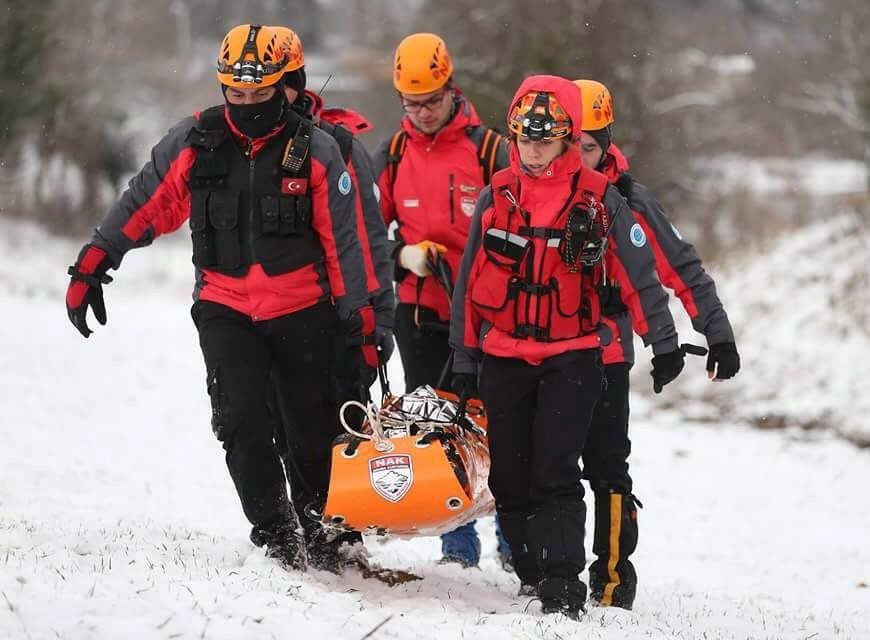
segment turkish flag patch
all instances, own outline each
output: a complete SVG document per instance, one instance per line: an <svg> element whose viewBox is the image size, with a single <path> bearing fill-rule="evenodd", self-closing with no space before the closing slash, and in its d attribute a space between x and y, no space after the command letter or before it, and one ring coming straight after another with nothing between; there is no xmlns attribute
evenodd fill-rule
<svg viewBox="0 0 870 640"><path fill-rule="evenodd" d="M308 179L292 178L282 178L282 182L281 189L282 193L292 195L302 195L307 191L308 183Z"/></svg>

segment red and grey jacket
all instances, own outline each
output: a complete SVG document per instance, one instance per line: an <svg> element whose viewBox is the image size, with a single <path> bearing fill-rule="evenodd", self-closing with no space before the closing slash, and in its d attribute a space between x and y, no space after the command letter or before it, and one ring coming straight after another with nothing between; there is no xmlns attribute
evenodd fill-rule
<svg viewBox="0 0 870 640"><path fill-rule="evenodd" d="M657 273L663 285L672 290L679 299L691 319L694 329L705 336L708 344L734 342L733 330L716 290L714 281L706 272L693 245L685 241L675 226L670 222L659 203L645 186L627 177L628 161L616 145L611 144L607 152L603 170L612 184L624 177L619 184L629 192L623 194L632 210L636 222L643 231L655 256ZM624 313L609 316L606 321L617 337L604 351L604 364L634 363L632 320ZM618 296L621 291L617 288L610 294Z"/></svg>
<svg viewBox="0 0 870 640"><path fill-rule="evenodd" d="M566 213L577 192L604 193L601 201L610 230L607 245L628 305L647 344L652 344L655 353L673 352L678 346L673 320L667 308L667 296L654 275L654 257L648 245L642 241L624 199L604 176L583 167L579 153L573 148L554 160L543 175L536 178L523 171L516 148L511 148L509 172L500 172L493 180L493 187L485 189L475 211L453 298L450 343L455 351L454 372L473 372L482 352L501 357L520 358L535 366L550 357L572 350L595 349L610 341L610 332L600 323L597 281L584 281L583 271L572 273L560 256L560 236L551 232L566 227ZM532 90L553 91L575 121L579 117L579 99L561 93L572 91L569 83L555 82L550 76L529 77L520 87L517 98ZM517 184L509 199L523 222L507 223L504 204L496 201L506 196L494 191L506 181ZM507 240L525 239L518 250L492 255L499 236ZM520 286L522 295L508 296L518 270L525 273ZM503 254L512 254L521 261L515 266ZM489 248L483 241L488 234Z"/></svg>
<svg viewBox="0 0 870 640"><path fill-rule="evenodd" d="M380 212L379 195L370 155L356 136L372 129L371 123L359 113L342 107L324 106L321 96L306 90L305 115L336 140L351 177L356 193L356 228L363 255L367 288L375 311L378 326L392 329L395 300L392 283L393 273L393 261L390 255L385 224Z"/></svg>
<svg viewBox="0 0 870 640"><path fill-rule="evenodd" d="M497 133L483 126L472 105L458 93L453 118L434 135L425 134L416 129L407 116L402 120L401 131L381 144L374 157L382 216L388 227L394 220L398 226L396 236L398 241L391 251L395 260L402 246L428 240L447 246L445 258L453 274L457 272L469 230L470 221L486 178L508 165L507 145ZM450 307L446 290L433 278L420 278L402 269L396 269L399 303L419 305L435 311L443 322L449 321Z"/></svg>
<svg viewBox="0 0 870 640"><path fill-rule="evenodd" d="M334 139L309 124L311 134L305 169L294 179L281 174L280 165L290 138L300 130L302 119L290 111L284 123L266 136L251 140L239 132L219 106L180 121L152 150L151 159L129 183L128 187L97 228L91 243L104 250L116 270L128 250L150 244L158 236L176 230L189 218L196 269L195 299L220 303L258 320L267 320L306 308L332 298L343 321L368 303L363 258L357 237L353 185Z"/></svg>

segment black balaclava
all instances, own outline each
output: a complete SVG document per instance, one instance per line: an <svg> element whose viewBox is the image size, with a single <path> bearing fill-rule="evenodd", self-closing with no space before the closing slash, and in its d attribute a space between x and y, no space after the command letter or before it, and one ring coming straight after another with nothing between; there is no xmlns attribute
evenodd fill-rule
<svg viewBox="0 0 870 640"><path fill-rule="evenodd" d="M601 148L603 153L597 167L595 167L596 170L600 169L604 164L607 157L607 152L612 140L611 126L607 126L607 127L597 130L585 132L597 142Z"/></svg>
<svg viewBox="0 0 870 640"><path fill-rule="evenodd" d="M306 104L305 101L306 96L305 91L307 82L307 78L304 65L298 69L285 73L283 77L284 86L297 91L297 97L291 105L295 111L304 114Z"/></svg>
<svg viewBox="0 0 870 640"><path fill-rule="evenodd" d="M273 85L276 89L273 96L263 102L255 104L232 104L227 101L226 105L232 122L241 133L250 138L259 138L265 136L281 123L283 118L286 99L283 89L283 80ZM225 96L227 87L222 84L222 89Z"/></svg>

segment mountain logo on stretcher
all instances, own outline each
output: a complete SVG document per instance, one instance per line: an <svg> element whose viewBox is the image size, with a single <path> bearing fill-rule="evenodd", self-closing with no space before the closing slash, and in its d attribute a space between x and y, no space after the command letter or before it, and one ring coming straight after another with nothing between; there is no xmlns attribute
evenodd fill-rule
<svg viewBox="0 0 870 640"><path fill-rule="evenodd" d="M409 491L413 483L413 469L410 455L396 454L398 455L385 455L374 458L369 461L370 480L373 488L378 495L392 502L399 502Z"/></svg>

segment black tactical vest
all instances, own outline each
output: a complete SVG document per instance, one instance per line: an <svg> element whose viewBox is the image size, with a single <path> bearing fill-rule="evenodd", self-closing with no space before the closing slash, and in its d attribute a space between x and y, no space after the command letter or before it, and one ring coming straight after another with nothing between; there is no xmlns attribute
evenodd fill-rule
<svg viewBox="0 0 870 640"><path fill-rule="evenodd" d="M310 195L311 151L307 148L300 170L293 172L282 168L286 147L294 135L311 136L311 124L289 111L283 132L269 140L253 159L248 159L235 140L224 118L223 105L202 111L199 120L186 137L196 155L189 179L191 198L190 224L193 247L193 263L198 267L237 277L245 276L251 264L259 263L268 275L275 276L325 261L322 244L312 225L312 203ZM288 180L297 179L306 186L300 194L291 195Z"/></svg>

